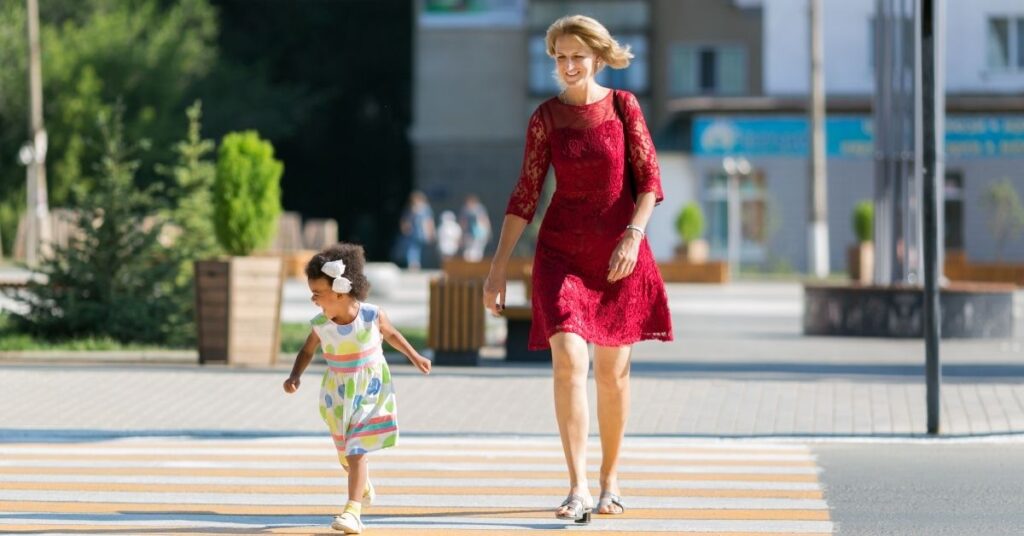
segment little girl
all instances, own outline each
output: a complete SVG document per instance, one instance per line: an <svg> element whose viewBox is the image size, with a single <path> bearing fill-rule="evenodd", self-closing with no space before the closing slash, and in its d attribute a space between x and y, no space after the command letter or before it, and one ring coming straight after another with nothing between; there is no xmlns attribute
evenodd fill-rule
<svg viewBox="0 0 1024 536"><path fill-rule="evenodd" d="M348 534L360 534L364 528L361 518L362 504L373 502L374 490L368 479L367 452L395 446L398 436L395 393L390 372L382 351L382 339L403 353L417 369L428 375L432 362L419 354L393 326L379 307L363 302L369 292L369 284L363 273L365 261L363 248L359 245L340 243L315 255L307 264L306 273L313 301L323 312L311 320L312 330L297 357L283 390L294 393L300 385L300 376L312 360L316 344L320 345L328 367L323 377L319 399L320 413L330 430L342 465L348 472L348 501L342 514L335 517L330 527Z"/></svg>

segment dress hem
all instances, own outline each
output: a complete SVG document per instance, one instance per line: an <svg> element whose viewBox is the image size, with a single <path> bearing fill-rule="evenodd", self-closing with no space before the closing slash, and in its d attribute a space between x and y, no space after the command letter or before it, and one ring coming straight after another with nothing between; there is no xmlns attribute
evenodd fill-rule
<svg viewBox="0 0 1024 536"><path fill-rule="evenodd" d="M665 332L656 332L644 333L636 338L617 340L597 340L597 338L581 333L578 330L568 329L554 331L547 335L546 341L558 333L572 333L579 336L584 339L587 344L593 344L601 346L630 346L639 342L653 340L665 342L670 342L674 340L674 336L671 331ZM528 343L527 350L534 351L545 350L550 349L550 343L540 345Z"/></svg>

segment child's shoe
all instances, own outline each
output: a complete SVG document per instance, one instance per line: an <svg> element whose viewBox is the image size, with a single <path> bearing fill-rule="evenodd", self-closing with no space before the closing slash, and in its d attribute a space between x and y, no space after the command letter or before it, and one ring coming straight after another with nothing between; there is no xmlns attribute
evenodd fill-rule
<svg viewBox="0 0 1024 536"><path fill-rule="evenodd" d="M359 516L347 510L338 516L335 516L331 526L332 529L342 531L346 534L361 534L365 528Z"/></svg>
<svg viewBox="0 0 1024 536"><path fill-rule="evenodd" d="M332 529L342 531L346 534L361 534L365 528L361 520L361 510L362 504L358 501L349 500L342 514L335 517L331 525Z"/></svg>

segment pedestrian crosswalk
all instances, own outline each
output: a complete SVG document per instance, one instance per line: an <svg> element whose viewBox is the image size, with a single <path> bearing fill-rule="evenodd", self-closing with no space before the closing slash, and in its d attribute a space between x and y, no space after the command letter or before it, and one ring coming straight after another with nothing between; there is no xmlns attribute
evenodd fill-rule
<svg viewBox="0 0 1024 536"><path fill-rule="evenodd" d="M397 448L370 454L370 473L378 493L373 505L363 512L368 534L458 536L570 529L575 534L705 534L734 535L831 534L834 530L814 455L806 445L732 440L686 440L670 438L627 438L619 468L626 514L615 516L595 515L591 524L579 527L554 518L553 509L567 493L565 464L557 438L491 438L403 436ZM328 527L331 519L345 502L345 477L335 457L330 437L218 439L152 437L69 443L0 443L0 533L96 533L339 534ZM589 468L595 497L601 447L593 441L589 448Z"/></svg>

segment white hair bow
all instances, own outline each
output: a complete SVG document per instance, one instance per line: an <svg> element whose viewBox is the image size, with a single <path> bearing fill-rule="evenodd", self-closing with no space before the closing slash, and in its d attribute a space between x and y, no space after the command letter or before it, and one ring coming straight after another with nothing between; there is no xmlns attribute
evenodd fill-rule
<svg viewBox="0 0 1024 536"><path fill-rule="evenodd" d="M347 278L341 276L345 273L346 266L342 260L328 261L322 267L322 272L333 278L332 291L339 293L349 293L352 289L352 282Z"/></svg>

